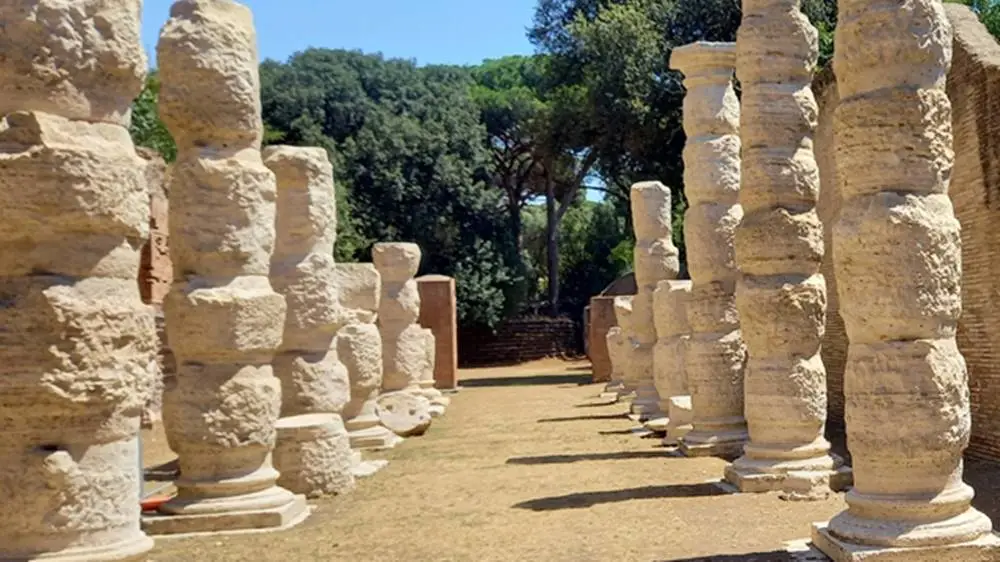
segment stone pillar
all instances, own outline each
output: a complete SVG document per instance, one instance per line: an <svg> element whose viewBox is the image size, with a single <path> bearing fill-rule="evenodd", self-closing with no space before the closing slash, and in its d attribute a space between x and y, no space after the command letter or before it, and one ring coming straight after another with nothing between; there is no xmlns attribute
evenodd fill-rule
<svg viewBox="0 0 1000 562"><path fill-rule="evenodd" d="M418 320L421 326L432 330L435 340L436 350L433 377L436 388L443 390L455 390L458 384L457 304L454 278L438 275L426 275L416 279L420 298L422 304Z"/></svg>
<svg viewBox="0 0 1000 562"><path fill-rule="evenodd" d="M382 289L378 318L383 350L383 394L378 399L380 418L387 427L403 437L422 433L430 421L430 403L423 397L420 384L421 374L426 362L427 342L423 328L417 323L420 309L419 289L414 277L419 268L421 257L420 247L411 243L377 243L372 250L373 262L381 277ZM397 393L407 394L411 397L401 396ZM382 417L382 411L389 417Z"/></svg>
<svg viewBox="0 0 1000 562"><path fill-rule="evenodd" d="M610 354L606 341L608 330L616 324L614 309L614 297L608 296L595 296L590 299L590 311L586 337L589 342L587 354L591 361L594 382L607 382L604 391L608 398L616 398L622 384L620 379L613 378L613 367L611 363Z"/></svg>
<svg viewBox="0 0 1000 562"><path fill-rule="evenodd" d="M739 133L740 106L732 85L735 57L735 44L699 42L672 50L671 67L684 73L687 92L684 102L684 127L688 140L684 151L685 171L685 191L689 204L684 224L689 271L693 283L687 306L687 315L692 333L686 359L686 370L693 411L693 430L685 436L680 449L688 456L738 457L747 438L747 429L743 409L744 369L746 350L740 331L739 317L735 302L735 285L739 274L734 258L734 233L744 214L739 202L741 143Z"/></svg>
<svg viewBox="0 0 1000 562"><path fill-rule="evenodd" d="M883 560L995 560L1000 558L1000 539L991 534L990 518L970 506L974 490L962 481L962 457L971 430L966 366L954 340L961 309L961 231L948 196L948 183L953 166L951 105L944 89L952 51L952 30L939 1L844 0L840 6L835 66L841 101L836 111L837 171L843 206L833 233L834 259L841 309L849 339L845 379L846 429L854 467L854 486L846 495L848 509L813 531L814 543L836 561Z"/></svg>
<svg viewBox="0 0 1000 562"><path fill-rule="evenodd" d="M681 438L690 432L692 418L691 403L685 369L686 350L691 335L686 310L687 300L690 294L692 285L691 281L666 280L659 283L654 294L654 311L658 342L654 348L654 368L656 384L661 400L661 409L669 414L664 445L672 446L679 444Z"/></svg>
<svg viewBox="0 0 1000 562"><path fill-rule="evenodd" d="M346 366L351 381L350 400L345 406L342 414L350 437L351 447L356 450L375 450L391 448L403 440L381 425L376 412L376 400L381 387L383 372L382 341L376 322L380 301L381 283L379 274L373 264L368 263L336 264L336 284L339 290L339 298L346 317L346 325L338 331L337 341L339 358Z"/></svg>
<svg viewBox="0 0 1000 562"><path fill-rule="evenodd" d="M842 462L830 455L830 443L824 438L827 404L825 371L820 352L826 319L826 284L820 269L824 253L823 226L816 211L820 177L812 148L818 110L810 85L818 54L818 33L800 9L800 0L743 0L743 17L737 40L737 76L743 88L741 124L743 185L738 194L744 215L735 237L736 260L742 274L737 286L736 301L748 354L744 396L750 439L742 456L726 469L726 480L744 492L781 491L786 498L821 499L849 484L849 472L836 473Z"/></svg>
<svg viewBox="0 0 1000 562"><path fill-rule="evenodd" d="M679 271L678 249L672 243L671 219L672 213L670 189L658 182L643 182L631 186L631 209L636 240L634 252L634 268L637 291L632 301L633 313L633 330L630 334L636 344L632 365L637 383L633 412L640 415L641 420L650 422L647 427L654 431L666 431L666 413L660 410L660 401L653 375L653 347L657 341L653 315L653 294L659 281L676 278Z"/></svg>
<svg viewBox="0 0 1000 562"><path fill-rule="evenodd" d="M260 112L258 61L252 14L245 6L226 0L181 0L174 4L158 45L158 60L162 82L158 110L178 146L178 156L170 172L170 240L175 282L164 303L169 340L177 362L176 386L166 391L163 414L169 443L179 458L181 476L176 482L179 494L160 508L160 515L144 518L146 529L157 534L285 528L300 521L309 513L304 498L276 485L278 474L271 464L281 400L281 382L273 375L272 360L282 338L286 312L285 299L273 291L268 278L275 234L275 175L262 163L260 144L263 131Z"/></svg>
<svg viewBox="0 0 1000 562"><path fill-rule="evenodd" d="M611 371L612 383L618 382L617 387L611 387L605 391L607 393L616 401L627 395L624 383L624 374L627 369L628 355L628 340L622 328L618 326L613 326L606 332L606 345L611 366ZM614 298L611 303L614 304Z"/></svg>
<svg viewBox="0 0 1000 562"><path fill-rule="evenodd" d="M444 414L446 408L450 403L450 399L444 396L441 392L435 388L434 372L436 360L436 348L435 337L431 329L423 328L422 332L425 342L424 348L425 352L420 369L419 389L416 394L427 399L429 403L429 412L432 417L439 417Z"/></svg>
<svg viewBox="0 0 1000 562"><path fill-rule="evenodd" d="M155 343L153 310L142 302L136 280L140 269L140 249L148 234L148 197L143 162L137 155L127 129L129 106L142 87L147 65L140 41L140 2L81 0L72 3L4 2L0 7L4 30L0 37L0 145L0 239L4 246L0 258L0 388L0 498L0 560L114 560L139 558L152 547L152 540L140 530L138 435L142 408L153 380Z"/></svg>
<svg viewBox="0 0 1000 562"><path fill-rule="evenodd" d="M338 358L336 335L345 320L339 304L333 253L336 239L336 207L332 166L324 149L309 147L273 146L263 150L264 164L275 174L277 185L276 237L269 278L275 291L286 298L287 308L282 343L273 363L274 373L281 383L281 418L277 423L277 439L274 457L275 468L280 472L279 485L308 497L347 493L355 488L350 440L340 414L351 396L347 370Z"/></svg>
<svg viewBox="0 0 1000 562"><path fill-rule="evenodd" d="M637 382L634 377L637 372L634 365L636 358L636 342L631 336L634 331L634 321L633 302L634 296L630 295L614 297L614 306L616 318L620 331L616 334L615 330L609 330L609 345L615 354L617 349L618 358L616 362L623 378L623 387L621 396L628 396L632 394L637 386Z"/></svg>

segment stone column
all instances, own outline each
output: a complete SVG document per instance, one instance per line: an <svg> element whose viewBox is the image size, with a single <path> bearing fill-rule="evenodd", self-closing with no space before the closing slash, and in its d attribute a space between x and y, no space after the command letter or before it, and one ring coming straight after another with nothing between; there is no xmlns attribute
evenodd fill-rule
<svg viewBox="0 0 1000 562"><path fill-rule="evenodd" d="M628 340L620 326L613 326L606 332L606 345L611 367L611 382L605 391L610 399L617 401L627 394L625 390L624 382L624 374L627 368L628 354L627 344ZM617 386L609 386L617 381Z"/></svg>
<svg viewBox="0 0 1000 562"><path fill-rule="evenodd" d="M351 394L347 370L338 358L336 334L345 320L339 304L333 253L336 239L336 207L332 166L323 148L273 146L263 150L264 164L275 174L277 185L276 245L271 259L270 280L275 291L286 298L287 310L282 343L273 363L274 373L281 383L281 418L278 422L274 464L280 474L279 485L308 497L346 493L354 488L350 439L340 415Z"/></svg>
<svg viewBox="0 0 1000 562"><path fill-rule="evenodd" d="M614 308L619 330L617 337L614 330L609 330L609 345L617 350L617 363L622 374L624 384L621 396L628 396L632 394L637 385L634 375L637 371L634 366L636 355L636 343L630 335L634 332L634 322L633 303L634 295L614 296Z"/></svg>
<svg viewBox="0 0 1000 562"><path fill-rule="evenodd" d="M350 437L351 447L356 450L375 450L391 448L403 440L381 425L376 412L376 399L382 384L383 370L382 341L376 322L380 300L381 284L380 275L372 263L336 264L336 284L339 289L339 300L346 316L346 325L338 331L337 341L339 358L346 366L351 383L350 400L345 406L342 414Z"/></svg>
<svg viewBox="0 0 1000 562"><path fill-rule="evenodd" d="M650 430L662 432L666 430L666 413L660 410L660 401L653 375L653 347L657 341L653 315L653 294L659 281L676 278L679 271L678 249L672 243L671 216L671 195L669 189L659 182L643 182L631 186L631 209L636 239L634 251L634 268L637 291L632 301L633 311L633 330L630 334L636 344L632 366L637 384L633 412L640 415L640 419L649 422L647 426Z"/></svg>
<svg viewBox="0 0 1000 562"><path fill-rule="evenodd" d="M455 278L439 275L426 275L416 279L421 302L421 307L418 322L425 328L432 330L435 340L436 350L434 371L433 375L436 388L447 391L456 389L458 385L457 304L456 297Z"/></svg>
<svg viewBox="0 0 1000 562"><path fill-rule="evenodd" d="M659 283L654 294L654 311L658 342L654 348L654 368L656 384L661 400L661 409L667 413L669 418L663 443L669 446L678 445L681 438L690 432L692 418L691 403L685 369L686 350L690 336L690 329L686 313L687 300L690 294L692 285L691 281L666 280Z"/></svg>
<svg viewBox="0 0 1000 562"><path fill-rule="evenodd" d="M383 394L378 399L380 420L390 429L404 437L423 433L430 422L430 403L421 395L420 380L426 359L427 341L423 329L418 323L420 304L419 290L414 278L419 268L422 253L418 245L410 243L377 243L372 250L373 261L382 279L382 293L379 307L378 322L383 348Z"/></svg>
<svg viewBox="0 0 1000 562"><path fill-rule="evenodd" d="M693 411L693 430L685 436L680 450L688 456L738 457L747 438L747 430L743 410L744 368L746 349L740 332L739 317L735 302L735 287L738 274L734 254L734 233L744 214L739 203L741 142L739 135L740 106L732 85L735 57L735 44L699 42L672 50L671 67L684 73L687 92L684 102L684 127L688 140L684 151L685 171L685 192L690 206L685 215L685 238L687 246L688 267L693 284L687 307L687 315L692 333L686 359L686 370Z"/></svg>
<svg viewBox="0 0 1000 562"><path fill-rule="evenodd" d="M0 37L0 145L0 240L4 245L0 257L0 394L0 559L111 560L140 558L153 544L140 529L138 437L141 411L153 381L155 341L154 312L142 302L137 281L140 265L140 250L147 236L149 204L143 162L137 155L127 129L129 106L142 87L147 65L140 41L140 3L136 0L80 0L72 3L4 2L0 7L4 30Z"/></svg>
<svg viewBox="0 0 1000 562"><path fill-rule="evenodd" d="M962 481L962 455L971 433L966 364L955 343L956 328L961 309L961 230L947 193L953 163L951 105L944 89L952 52L952 29L938 0L895 1L845 0L840 6L835 66L841 101L836 111L837 169L843 207L833 232L834 260L842 315L850 341L845 374L846 428L854 469L854 486L847 494L848 509L814 530L813 541L835 561L882 560L995 560L1000 558L1000 539L991 534L990 518L970 506L974 490Z"/></svg>
<svg viewBox="0 0 1000 562"><path fill-rule="evenodd" d="M780 491L790 499L821 499L849 484L849 472L835 472L842 462L830 455L830 445L824 436L826 416L826 374L820 353L826 318L826 284L820 269L824 253L823 227L816 211L820 177L812 148L818 110L810 85L818 54L818 33L800 10L800 0L743 0L743 17L737 40L737 76L743 88L740 127L742 142L742 186L738 195L745 216L735 235L736 260L742 274L737 286L736 299L749 358L745 375L745 409L750 438L742 456L726 469L726 480L744 492Z"/></svg>
<svg viewBox="0 0 1000 562"><path fill-rule="evenodd" d="M211 532L284 528L300 521L309 513L304 498L276 485L278 474L271 464L282 391L271 364L282 337L286 311L285 299L273 291L268 278L275 234L275 175L262 163L260 144L263 131L260 112L258 61L252 14L245 6L226 0L180 0L174 4L157 48L162 84L158 108L179 149L170 174L170 240L175 282L164 303L168 337L177 362L176 384L164 397L164 421L170 446L179 456L178 495L160 508L161 515L145 518L144 525L153 533Z"/></svg>
<svg viewBox="0 0 1000 562"><path fill-rule="evenodd" d="M440 390L436 389L434 375L436 360L436 339L432 330L424 328L423 333L425 341L425 354L421 370L418 395L422 396L427 399L430 405L429 410L431 417L439 417L444 414L446 408L450 403L450 399L444 396Z"/></svg>

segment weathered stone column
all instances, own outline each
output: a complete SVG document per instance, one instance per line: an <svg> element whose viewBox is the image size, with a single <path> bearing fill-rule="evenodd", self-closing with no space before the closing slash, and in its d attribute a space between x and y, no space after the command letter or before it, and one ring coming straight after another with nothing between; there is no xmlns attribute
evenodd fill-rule
<svg viewBox="0 0 1000 562"><path fill-rule="evenodd" d="M743 88L741 111L742 185L738 196L745 215L735 235L736 261L742 273L735 298L749 355L745 377L745 410L750 438L742 456L726 469L726 479L744 492L782 491L789 499L821 499L849 484L849 472L836 473L842 462L830 455L830 445L824 436L826 416L826 374L820 353L826 318L826 284L820 268L824 253L823 227L816 211L820 177L812 148L818 110L810 85L818 54L818 33L799 8L800 0L743 0L743 17L737 40L737 76Z"/></svg>
<svg viewBox="0 0 1000 562"><path fill-rule="evenodd" d="M953 560L995 560L1000 558L1000 539L991 534L990 518L970 506L974 491L962 481L962 455L971 433L966 364L955 343L956 328L961 309L961 233L947 191L953 163L951 105L944 89L952 51L952 30L939 1L844 0L840 5L835 64L841 101L836 111L837 171L844 206L833 232L835 269L842 315L850 341L845 376L846 427L854 468L854 487L847 494L848 510L813 531L813 541L835 561L880 560L934 561Z"/></svg>
<svg viewBox="0 0 1000 562"><path fill-rule="evenodd" d="M690 338L690 329L686 314L687 300L690 294L692 285L691 281L666 280L659 283L654 294L654 312L658 341L654 349L654 366L656 383L661 400L661 409L667 413L669 418L663 443L670 446L678 444L683 436L690 432L692 418L691 403L687 382L685 362L688 342Z"/></svg>
<svg viewBox="0 0 1000 562"><path fill-rule="evenodd" d="M620 330L616 338L614 330L609 330L609 337L615 338L609 344L617 349L611 353L617 353L619 368L623 375L623 383L622 396L630 396L636 387L636 381L633 377L637 370L634 366L636 358L636 345L634 339L630 336L634 331L633 295L614 296L614 306L616 318Z"/></svg>
<svg viewBox="0 0 1000 562"><path fill-rule="evenodd" d="M287 310L282 343L273 363L274 373L281 383L282 396L281 417L278 422L274 463L280 474L279 484L293 492L312 497L350 492L355 485L352 473L353 458L348 434L340 414L351 396L347 370L338 358L336 333L346 321L338 301L337 281L333 253L336 240L336 207L332 166L323 148L273 146L263 150L264 164L275 174L277 185L277 208L275 248L271 260L270 278L275 291L286 298Z"/></svg>
<svg viewBox="0 0 1000 562"><path fill-rule="evenodd" d="M160 508L161 516L144 518L144 525L152 533L212 532L289 527L308 514L304 498L276 485L278 474L271 464L282 391L271 364L282 337L286 312L285 299L273 291L268 277L274 242L276 185L274 174L263 164L259 150L262 134L257 51L252 15L247 7L227 0L181 0L174 4L157 48L162 84L158 108L179 149L170 174L170 240L175 282L164 303L168 335L177 363L176 385L164 397L164 418L169 444L179 457L181 476L177 481L178 495Z"/></svg>
<svg viewBox="0 0 1000 562"><path fill-rule="evenodd" d="M381 277L382 289L378 318L383 350L383 393L378 399L380 421L390 429L403 437L421 434L430 423L429 403L420 393L420 379L426 362L427 342L423 329L417 322L420 308L419 290L414 277L419 269L421 254L419 246L411 243L377 243L372 250L373 262Z"/></svg>
<svg viewBox="0 0 1000 562"><path fill-rule="evenodd" d="M659 281L677 278L679 270L679 252L672 242L671 217L672 211L670 189L658 182L643 182L631 186L631 209L636 239L634 251L634 268L637 292L632 301L633 311L633 330L631 334L636 344L632 366L637 384L633 410L644 421L648 421L647 427L653 431L666 432L666 413L660 410L660 401L653 375L653 347L657 341L653 315L653 294Z"/></svg>
<svg viewBox="0 0 1000 562"><path fill-rule="evenodd" d="M381 337L376 322L381 292L381 278L373 264L367 263L336 264L337 283L340 302L346 316L346 324L338 333L337 339L339 358L347 366L351 387L350 400L345 406L342 414L349 433L352 448L356 450L374 450L391 448L403 440L381 425L376 412L376 399L381 388L383 368L382 346Z"/></svg>
<svg viewBox="0 0 1000 562"><path fill-rule="evenodd" d="M423 327L423 335L425 339L425 354L421 370L418 394L427 399L430 404L429 411L432 417L438 417L444 414L446 408L450 403L450 399L444 396L442 392L435 388L435 379L434 375L436 362L436 339L432 330Z"/></svg>
<svg viewBox="0 0 1000 562"><path fill-rule="evenodd" d="M744 214L739 203L741 143L739 133L740 106L732 85L735 57L735 44L699 42L672 50L670 67L684 73L687 92L684 102L684 127L688 140L684 151L685 171L685 192L690 206L685 215L685 238L687 246L688 267L693 284L687 307L687 315L692 333L686 357L686 370L693 411L693 430L685 436L680 449L688 456L738 456L747 438L747 430L743 410L745 347L741 334L734 293L738 274L734 254L734 232Z"/></svg>
<svg viewBox="0 0 1000 562"><path fill-rule="evenodd" d="M141 88L148 64L139 39L141 2L80 0L72 3L7 2L0 5L0 48L5 55L0 59L0 220L0 300L0 460L0 560L115 560L141 557L153 543L140 529L138 445L140 414L153 381L156 339L153 310L142 302L136 280L140 267L140 250L147 236L149 207L143 161L137 156L126 126L130 104Z"/></svg>
<svg viewBox="0 0 1000 562"><path fill-rule="evenodd" d="M624 383L624 374L627 368L628 356L628 340L620 326L613 326L607 330L606 339L606 345L611 367L611 381L605 391L616 401L627 395ZM614 305L614 298L611 303Z"/></svg>

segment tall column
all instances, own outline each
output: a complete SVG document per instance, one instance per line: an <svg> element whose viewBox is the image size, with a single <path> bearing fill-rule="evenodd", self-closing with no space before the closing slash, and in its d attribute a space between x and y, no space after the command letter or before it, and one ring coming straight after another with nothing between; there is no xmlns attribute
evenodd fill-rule
<svg viewBox="0 0 1000 562"><path fill-rule="evenodd" d="M285 299L273 291L268 277L275 236L275 176L262 162L260 147L262 134L257 51L252 15L248 8L227 0L181 0L174 4L157 48L161 80L159 112L179 148L170 176L170 240L175 282L164 303L168 337L177 362L176 384L164 397L164 422L170 447L178 454L181 476L177 481L178 495L160 508L161 515L144 518L144 525L152 533L211 532L283 528L299 522L309 513L304 498L276 485L278 474L271 464L282 391L271 364L282 337L286 313Z"/></svg>
<svg viewBox="0 0 1000 562"><path fill-rule="evenodd" d="M736 292L741 328L749 356L745 377L745 410L750 438L742 456L726 469L726 479L744 492L780 491L790 499L820 499L849 484L849 472L836 473L842 462L830 455L830 445L824 436L826 416L826 374L820 352L826 317L826 283L819 270L824 254L823 227L816 211L820 179L813 151L813 136L819 112L810 86L818 54L818 33L800 10L800 0L743 0L743 17L737 40L737 76L742 86L742 185L738 196L745 215L736 233L736 261L742 273Z"/></svg>
<svg viewBox="0 0 1000 562"><path fill-rule="evenodd" d="M656 342L656 335L653 310L653 294L659 281L677 278L679 271L679 253L672 241L672 211L670 189L658 182L643 182L631 186L631 209L636 239L634 251L634 268L637 291L632 301L633 311L633 331L631 335L636 343L632 365L637 383L633 410L643 421L647 421L647 428L660 432L666 432L666 413L660 410L660 399L655 383L653 369L653 347Z"/></svg>
<svg viewBox="0 0 1000 562"><path fill-rule="evenodd" d="M686 314L687 301L692 287L691 281L666 280L659 283L654 294L654 310L657 335L657 343L654 349L654 367L657 386L661 399L661 409L667 413L669 418L663 443L669 446L678 445L681 438L690 432L692 416L690 396L688 390L685 362L688 342L690 338L690 329Z"/></svg>
<svg viewBox="0 0 1000 562"><path fill-rule="evenodd" d="M735 57L735 44L699 42L672 50L670 66L684 73L687 91L683 109L684 129L688 139L684 151L685 173L685 191L689 204L684 224L689 272L693 283L687 306L687 315L692 333L686 357L686 370L693 411L693 429L682 439L681 450L685 455L734 457L739 455L747 438L747 429L744 414L744 367L746 356L734 294L738 274L734 254L734 234L744 214L739 202L741 143L739 133L740 106L732 85Z"/></svg>
<svg viewBox="0 0 1000 562"><path fill-rule="evenodd" d="M616 401L626 395L624 380L624 374L627 368L628 355L627 346L628 341L623 329L619 326L613 326L606 332L606 342L607 350L611 366L611 382L605 392ZM612 299L612 304L614 307L614 299Z"/></svg>
<svg viewBox="0 0 1000 562"><path fill-rule="evenodd" d="M376 400L380 390L383 376L382 340L376 321L380 303L381 287L380 275L373 264L367 263L336 264L337 283L340 302L346 316L346 325L339 330L337 339L339 358L347 368L351 384L350 401L344 406L343 415L353 449L360 451L392 448L403 440L382 426L376 413Z"/></svg>
<svg viewBox="0 0 1000 562"><path fill-rule="evenodd" d="M1000 558L1000 539L992 535L990 518L970 506L974 491L962 481L962 455L971 433L966 364L955 343L956 328L961 309L961 233L947 191L953 163L951 105L944 89L952 51L952 31L939 0L844 0L840 6L835 65L841 101L836 111L837 171L844 206L832 234L840 305L849 340L845 379L846 424L854 471L854 487L846 495L848 509L814 530L813 541L835 561L880 560L995 560Z"/></svg>
<svg viewBox="0 0 1000 562"><path fill-rule="evenodd" d="M414 278L419 268L421 257L420 247L411 243L377 243L372 250L373 262L382 279L382 293L379 307L378 322L383 348L383 377L382 388L385 393L378 398L378 412L382 423L402 437L422 434L430 424L430 404L420 393L420 380L426 360L427 342L422 327L418 324L420 301L418 286Z"/></svg>
<svg viewBox="0 0 1000 562"><path fill-rule="evenodd" d="M637 385L633 376L637 371L634 365L636 358L636 345L634 340L631 336L634 332L634 323L633 302L634 296L614 296L614 308L619 330L616 335L615 329L609 330L609 345L617 349L611 353L617 353L619 368L623 374L623 396L630 395Z"/></svg>
<svg viewBox="0 0 1000 562"><path fill-rule="evenodd" d="M332 166L324 149L312 147L272 146L263 151L264 163L275 174L277 185L276 241L271 261L270 277L274 290L286 298L287 310L282 343L273 363L274 373L281 383L281 418L278 422L274 463L280 474L279 485L308 497L346 493L354 489L350 441L341 413L350 396L350 385L347 370L338 358L336 335L345 320L339 304L333 251L336 240L336 207Z"/></svg>
<svg viewBox="0 0 1000 562"><path fill-rule="evenodd" d="M126 126L131 102L142 86L147 64L140 42L140 2L81 0L71 3L5 2L0 7L4 30L0 37L0 143L4 147L0 155L0 300L0 469L0 560L115 560L141 557L153 543L140 529L138 446L140 414L153 381L156 341L153 310L142 302L136 281L140 267L140 251L148 232L148 200L143 161L137 156Z"/></svg>

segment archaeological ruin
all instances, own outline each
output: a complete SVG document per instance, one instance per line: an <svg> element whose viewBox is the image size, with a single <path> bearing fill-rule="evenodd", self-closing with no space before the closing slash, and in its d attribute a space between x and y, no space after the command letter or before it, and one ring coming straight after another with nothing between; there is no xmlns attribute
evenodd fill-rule
<svg viewBox="0 0 1000 562"><path fill-rule="evenodd" d="M355 239L357 263L338 263L338 171L346 151L303 134L276 135L265 118L257 26L251 8L232 0L177 0L171 7L156 48L157 113L176 145L176 157L135 146L131 108L150 70L141 38L142 2L135 0L0 2L0 210L0 238L7 243L0 270L0 560L525 560L831 560L835 562L986 562L1000 560L1000 537L992 531L1000 495L1000 337L994 329L996 214L1000 48L975 9L928 0L841 0L830 67L819 68L824 26L811 24L799 0L742 0L735 42L696 41L666 50L683 144L683 187L633 178L619 187L632 274L616 269L587 289L586 318L550 321L562 344L529 349L532 329L493 348L462 338L466 299L502 300L498 293L474 296L461 275L437 275L431 249L394 234ZM546 213L556 213L550 163L532 173L548 182ZM480 329L495 336L537 320L526 318ZM324 102L316 101L316 120L346 118ZM562 356L579 335L590 360ZM543 359L496 367L495 355ZM459 368L459 342L477 367ZM650 520L667 527L635 541ZM356 218L342 205L340 227Z"/></svg>

